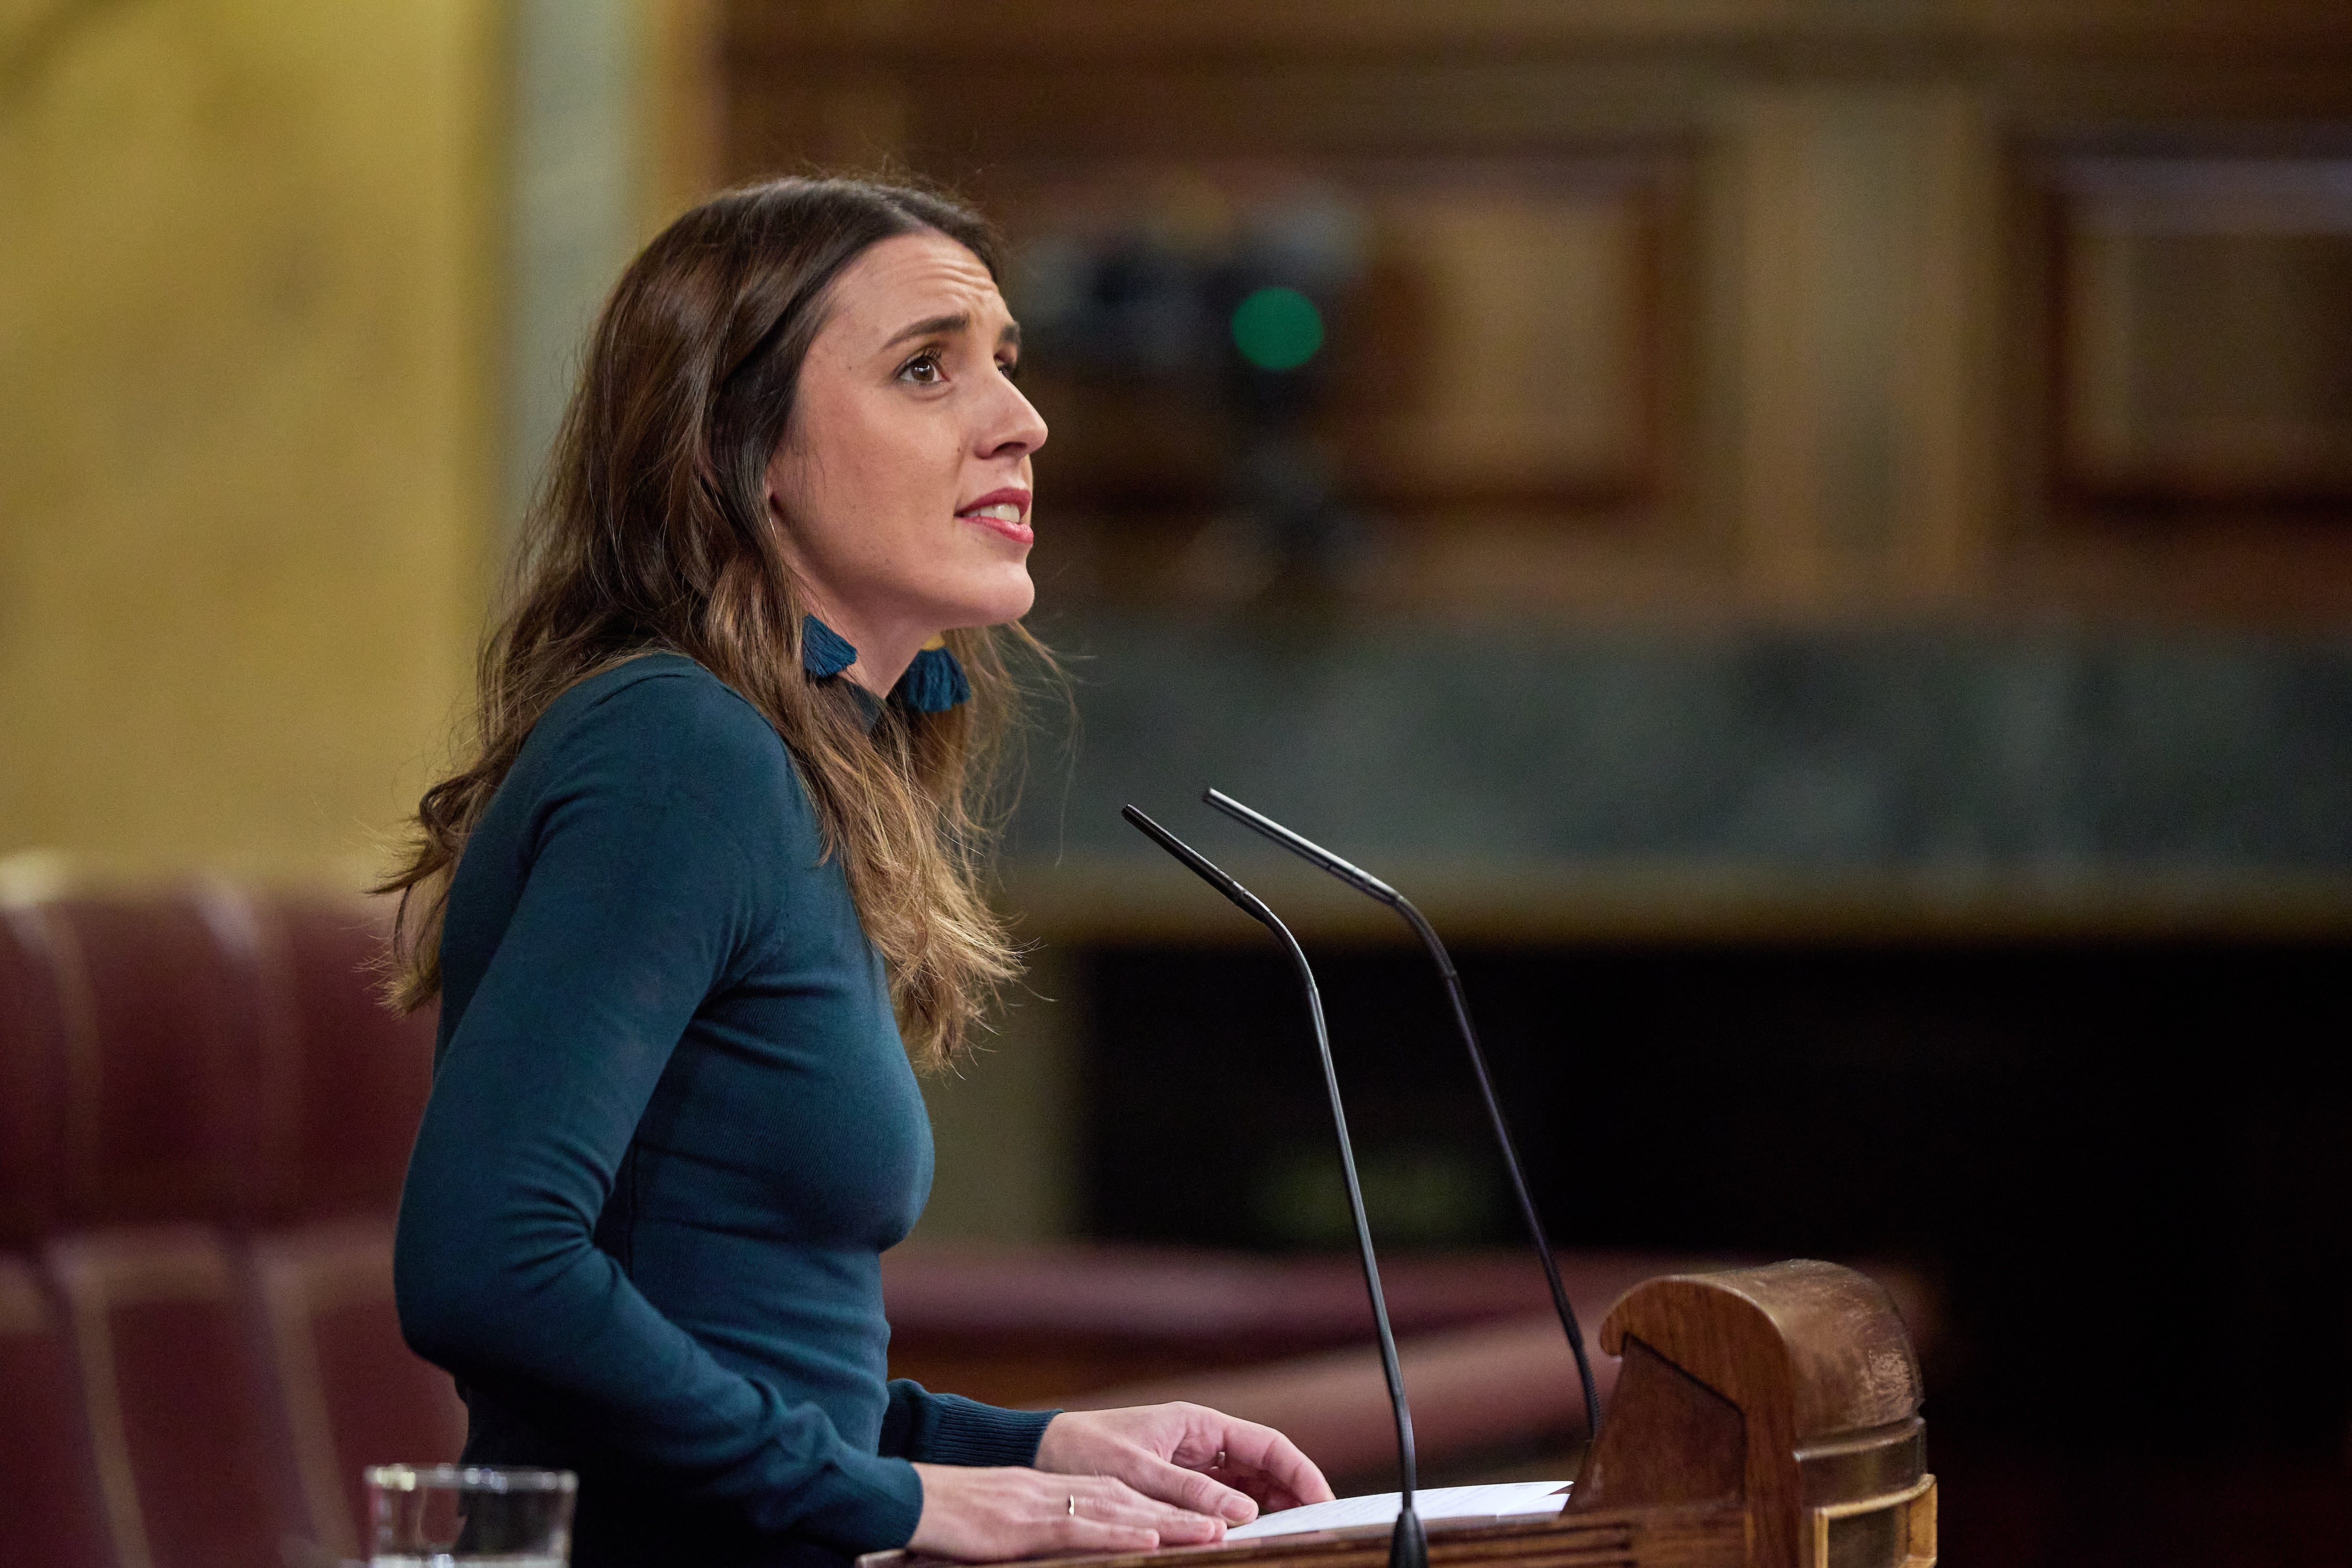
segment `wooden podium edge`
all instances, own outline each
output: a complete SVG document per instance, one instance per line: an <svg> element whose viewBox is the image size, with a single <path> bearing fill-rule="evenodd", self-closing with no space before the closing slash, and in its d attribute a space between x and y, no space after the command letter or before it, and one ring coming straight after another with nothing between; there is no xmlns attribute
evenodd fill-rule
<svg viewBox="0 0 2352 1568"><path fill-rule="evenodd" d="M1432 1568L1467 1568L1485 1563L1507 1563L1512 1568L1738 1568L1747 1562L1748 1527L1744 1504L1729 1502L1678 1508L1649 1507L1509 1521L1439 1521L1426 1526ZM1226 1568L1262 1568L1275 1564L1298 1564L1302 1568L1385 1568L1391 1529L1382 1524L1307 1532L1240 1543L1168 1547L1147 1552L1074 1555L1016 1560L1064 1568L1158 1568L1175 1561ZM862 1554L856 1568L948 1568L953 1560L898 1550Z"/></svg>

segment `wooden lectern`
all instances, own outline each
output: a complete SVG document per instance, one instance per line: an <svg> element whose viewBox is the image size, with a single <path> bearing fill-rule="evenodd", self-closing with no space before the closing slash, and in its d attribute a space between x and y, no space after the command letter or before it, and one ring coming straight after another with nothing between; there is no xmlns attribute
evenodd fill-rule
<svg viewBox="0 0 2352 1568"><path fill-rule="evenodd" d="M1830 1263L1793 1261L1757 1268L1663 1278L1635 1288L1611 1310L1600 1332L1602 1350L1622 1358L1612 1404L1559 1523L1541 1525L1530 1542L1608 1524L1630 1542L1618 1555L1559 1555L1538 1547L1545 1563L1736 1563L1756 1568L1925 1568L1937 1559L1935 1479L1926 1471L1919 1373L1906 1333L1884 1289L1863 1275ZM1658 1531L1657 1550L1642 1543Z"/></svg>
<svg viewBox="0 0 2352 1568"><path fill-rule="evenodd" d="M1603 1351L1623 1358L1612 1402L1564 1510L1555 1519L1438 1521L1427 1526L1432 1568L1926 1568L1936 1562L1936 1484L1926 1469L1918 1370L1907 1336L1885 1290L1866 1277L1831 1263L1794 1260L1761 1268L1661 1278L1633 1289L1609 1312L1599 1335ZM1058 1568L1157 1568L1175 1555L1232 1568L1385 1568L1390 1530L1374 1526L1217 1546L1056 1560ZM901 1561L903 1553L878 1553L861 1560L861 1568Z"/></svg>

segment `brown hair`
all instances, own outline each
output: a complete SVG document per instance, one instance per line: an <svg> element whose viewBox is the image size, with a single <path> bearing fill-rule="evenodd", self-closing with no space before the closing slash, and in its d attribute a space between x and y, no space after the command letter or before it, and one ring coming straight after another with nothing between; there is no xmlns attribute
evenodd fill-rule
<svg viewBox="0 0 2352 1568"><path fill-rule="evenodd" d="M468 837L541 715L571 685L629 658L661 649L690 657L755 704L788 743L870 938L885 957L902 1031L918 1066L941 1066L965 1038L993 987L1018 970L1004 928L979 886L989 842L985 793L989 761L1018 697L1004 645L1043 653L1018 626L947 634L973 689L968 703L934 714L890 702L869 735L863 708L845 679L814 681L803 672L801 628L806 603L768 519L763 477L789 426L801 364L824 320L829 286L866 248L893 236L933 230L967 246L995 275L1000 247L986 222L957 203L919 190L855 180L789 178L727 192L678 218L628 268L602 313L510 574L506 610L481 651L467 763L424 794L403 862L377 890L401 893L389 996L404 1011L427 1003L440 991L439 938L452 874Z"/></svg>

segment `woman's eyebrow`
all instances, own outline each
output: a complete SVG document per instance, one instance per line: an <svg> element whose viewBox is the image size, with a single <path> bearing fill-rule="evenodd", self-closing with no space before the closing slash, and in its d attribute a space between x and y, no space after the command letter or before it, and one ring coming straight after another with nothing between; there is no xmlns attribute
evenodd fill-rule
<svg viewBox="0 0 2352 1568"><path fill-rule="evenodd" d="M937 335L951 335L970 329L972 319L969 313L951 313L920 320L900 330L882 345L885 351L908 340ZM1021 331L1017 322L1008 321L998 336L1000 346L1017 346L1021 339Z"/></svg>

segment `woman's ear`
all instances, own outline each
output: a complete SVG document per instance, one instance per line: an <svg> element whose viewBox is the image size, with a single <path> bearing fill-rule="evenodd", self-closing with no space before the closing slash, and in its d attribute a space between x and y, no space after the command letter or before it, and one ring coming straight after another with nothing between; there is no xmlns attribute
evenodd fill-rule
<svg viewBox="0 0 2352 1568"><path fill-rule="evenodd" d="M764 468L761 480L764 513L772 524L782 532L788 527L790 506L787 499L791 486L789 458L784 442L780 440Z"/></svg>

